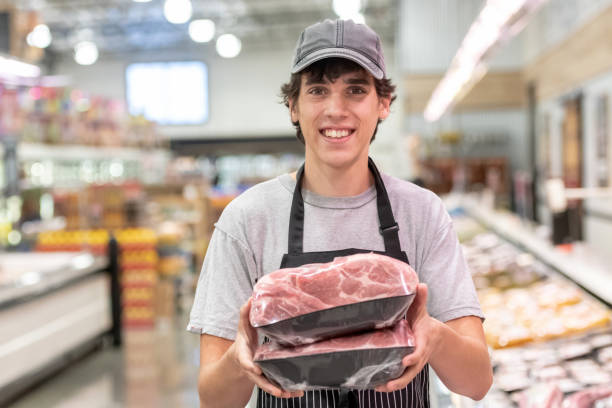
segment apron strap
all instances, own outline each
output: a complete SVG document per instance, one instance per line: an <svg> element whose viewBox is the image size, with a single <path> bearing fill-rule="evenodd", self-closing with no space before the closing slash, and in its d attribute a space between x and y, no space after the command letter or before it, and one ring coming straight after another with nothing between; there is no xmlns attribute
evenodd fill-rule
<svg viewBox="0 0 612 408"><path fill-rule="evenodd" d="M401 249L398 235L399 227L394 218L390 202L384 183L380 174L372 159L368 156L368 166L374 177L377 194L377 205L379 221L379 233L383 236L386 252L396 255L401 253Z"/></svg>
<svg viewBox="0 0 612 408"><path fill-rule="evenodd" d="M368 157L368 166L374 177L377 194L377 206L379 222L379 231L383 238L386 252L390 255L401 255L401 250L398 233L399 227L394 218L388 195L381 176L372 159ZM288 254L294 255L303 253L304 211L304 203L301 191L304 171L304 163L297 172L296 179L296 185L293 196L289 225L288 244Z"/></svg>
<svg viewBox="0 0 612 408"><path fill-rule="evenodd" d="M290 217L288 243L288 253L291 255L295 255L303 253L303 236L304 214L304 203L301 191L301 186L303 178L304 165L303 163L297 172L296 177L296 185L293 196Z"/></svg>

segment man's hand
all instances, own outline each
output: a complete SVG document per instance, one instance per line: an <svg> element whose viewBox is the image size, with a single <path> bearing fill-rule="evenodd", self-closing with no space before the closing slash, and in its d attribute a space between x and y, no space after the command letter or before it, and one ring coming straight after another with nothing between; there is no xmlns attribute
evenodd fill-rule
<svg viewBox="0 0 612 408"><path fill-rule="evenodd" d="M261 370L253 361L253 357L258 344L258 338L256 330L251 325L249 319L252 297L240 308L240 317L237 334L234 343L231 347L233 356L236 362L251 381L263 390L276 397L285 398L301 397L304 391L298 391L294 392L284 391L264 377Z"/></svg>
<svg viewBox="0 0 612 408"><path fill-rule="evenodd" d="M436 348L439 342L439 332L438 328L441 323L429 316L426 306L428 289L426 285L421 283L417 287L417 292L414 301L407 314L407 320L415 336L415 350L410 354L403 358L402 363L406 369L402 376L374 389L380 392L390 392L401 389L411 382L423 368Z"/></svg>

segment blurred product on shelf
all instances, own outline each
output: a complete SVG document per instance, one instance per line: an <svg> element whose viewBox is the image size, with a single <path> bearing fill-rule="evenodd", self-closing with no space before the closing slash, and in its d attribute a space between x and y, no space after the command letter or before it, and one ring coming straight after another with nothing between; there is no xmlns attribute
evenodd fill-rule
<svg viewBox="0 0 612 408"><path fill-rule="evenodd" d="M85 251L97 254L103 254L106 252L109 238L109 234L107 230L99 229L98 230L50 231L38 233L37 242L35 247L35 251L42 252L76 252Z"/></svg>
<svg viewBox="0 0 612 408"><path fill-rule="evenodd" d="M162 139L158 137L154 123L143 118L128 115L124 102L92 95L79 90L66 87L12 86L0 82L0 135L12 135L22 142L53 144L72 144L98 146L152 148L163 146Z"/></svg>
<svg viewBox="0 0 612 408"><path fill-rule="evenodd" d="M156 305L155 298L158 276L157 238L154 230L143 228L135 228L117 231L116 237L120 250L120 278L122 290L122 297L123 315L122 322L125 328L154 327L156 317Z"/></svg>
<svg viewBox="0 0 612 408"><path fill-rule="evenodd" d="M509 208L510 180L510 169L507 157L471 157L467 158L447 157L429 157L420 162L423 169L422 176L425 186L437 194L446 194L452 191L464 192L481 191L486 188L490 189L495 195L496 207Z"/></svg>

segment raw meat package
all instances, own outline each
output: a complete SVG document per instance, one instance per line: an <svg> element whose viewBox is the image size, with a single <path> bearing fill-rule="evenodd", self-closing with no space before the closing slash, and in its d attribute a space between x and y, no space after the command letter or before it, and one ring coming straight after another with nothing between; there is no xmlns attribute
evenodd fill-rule
<svg viewBox="0 0 612 408"><path fill-rule="evenodd" d="M365 389L374 388L400 376L403 372L402 358L414 351L415 342L413 334L405 320L400 320L396 325L390 328L361 333L356 335L333 338L316 343L291 347L284 347L274 343L265 343L258 348L253 359L262 370L267 378L276 383L286 390L334 389L338 388Z"/></svg>
<svg viewBox="0 0 612 408"><path fill-rule="evenodd" d="M519 396L519 408L562 408L563 398L563 393L555 383L545 383L543 384L538 384L529 388L527 391L522 392Z"/></svg>
<svg viewBox="0 0 612 408"><path fill-rule="evenodd" d="M606 399L612 395L612 385L603 385L605 386L591 387L573 394L564 400L563 405L564 408L592 408L597 401Z"/></svg>
<svg viewBox="0 0 612 408"><path fill-rule="evenodd" d="M335 258L332 262L320 264L310 264L295 268L281 269L264 276L254 286L253 299L250 314L250 323L262 334L283 345L295 345L311 343L325 339L375 329L389 327L403 317L413 300L418 282L417 274L408 264L387 256L370 253Z"/></svg>

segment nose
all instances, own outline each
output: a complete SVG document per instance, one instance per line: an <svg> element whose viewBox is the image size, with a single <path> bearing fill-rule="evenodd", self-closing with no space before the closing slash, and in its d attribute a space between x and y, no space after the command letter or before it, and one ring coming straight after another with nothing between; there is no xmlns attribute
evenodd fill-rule
<svg viewBox="0 0 612 408"><path fill-rule="evenodd" d="M325 115L331 118L341 118L347 116L347 108L345 99L341 93L334 93L336 92L330 94L326 101L325 111Z"/></svg>

